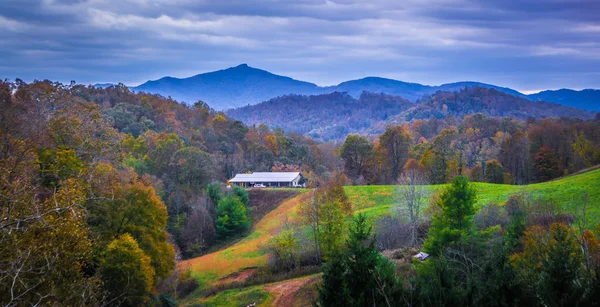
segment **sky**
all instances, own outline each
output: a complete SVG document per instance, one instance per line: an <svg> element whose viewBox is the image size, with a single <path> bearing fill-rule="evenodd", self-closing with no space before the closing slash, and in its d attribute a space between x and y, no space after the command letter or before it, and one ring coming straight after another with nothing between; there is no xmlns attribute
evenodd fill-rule
<svg viewBox="0 0 600 307"><path fill-rule="evenodd" d="M347 80L375 76L433 85L457 81L479 81L513 88L528 93L544 89L571 88L600 88L600 0L507 0L502 1L438 0L376 0L364 1L342 0L25 0L0 0L0 78L31 80L38 79L89 84L107 82L134 85L165 76L187 77L200 73L222 69L243 63L275 73L322 85L333 85Z"/></svg>

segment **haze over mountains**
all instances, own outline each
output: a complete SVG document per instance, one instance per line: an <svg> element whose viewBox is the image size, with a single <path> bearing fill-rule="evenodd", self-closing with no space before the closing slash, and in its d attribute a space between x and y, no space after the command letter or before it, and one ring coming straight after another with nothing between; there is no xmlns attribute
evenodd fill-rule
<svg viewBox="0 0 600 307"><path fill-rule="evenodd" d="M368 77L356 80L346 81L334 86L321 87L313 83L296 80L291 78L275 74L243 64L238 66L212 72L200 74L187 78L165 77L157 80L149 81L131 89L135 91L141 91L169 96L177 100L192 103L201 99L217 110L223 110L257 104L279 96L291 94L308 95L326 94L336 92L346 92L354 98L359 98L362 92L383 93L394 96L400 96L412 101L416 101L424 96L433 94L439 91L455 92L465 87L473 87L492 88L504 93L537 101L542 100L580 108L588 110L600 111L600 90L592 90L577 91L571 90L546 91L528 96L513 89L477 82L458 82L434 86L424 85L377 77Z"/></svg>

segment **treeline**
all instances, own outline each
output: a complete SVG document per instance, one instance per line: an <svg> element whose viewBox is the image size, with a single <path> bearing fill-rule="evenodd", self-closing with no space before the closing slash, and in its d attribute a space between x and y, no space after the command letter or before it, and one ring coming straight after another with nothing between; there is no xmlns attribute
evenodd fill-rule
<svg viewBox="0 0 600 307"><path fill-rule="evenodd" d="M472 181L513 184L524 184L547 181L600 163L600 118L585 121L573 119L529 119L525 121L511 118L486 117L482 113L458 119L451 117L444 119L417 120L410 124L406 123L402 126L388 126L384 133L372 140L366 136L348 135L340 150L340 155L344 162L345 172L354 184L396 184L403 167L409 161L414 161L426 169L429 183L446 183L458 175L467 175Z"/></svg>
<svg viewBox="0 0 600 307"><path fill-rule="evenodd" d="M600 246L597 236L599 230L597 223L586 219L584 214L578 218L578 222L571 225L569 217L542 208L550 208L523 195L513 195L503 207L487 208L483 210L500 210L493 214L478 214L475 205L477 193L464 176L457 176L450 185L433 198L431 219L421 247L430 256L423 261L412 257L418 249L405 250L408 259L397 265L393 261L396 257L384 257L377 249L378 233L375 237L371 223L361 213L353 218L345 236L345 243L330 255L323 268L323 276L318 288L318 302L320 306L595 306L600 298ZM585 210L587 197L576 202Z"/></svg>
<svg viewBox="0 0 600 307"><path fill-rule="evenodd" d="M280 170L299 170L307 176L328 174L339 164L331 146L319 144L303 136L269 129L265 126L249 127L209 108L202 101L190 107L160 96L131 92L122 85L102 89L73 84L67 85L45 81L28 83L0 81L0 281L0 301L5 305L110 305L171 304L182 290L173 285L184 283L194 286L189 274L173 271L176 259L205 253L215 242L226 242L233 233L243 233L250 225L247 195L237 189L219 192L219 200L205 191L212 181L224 181L237 172Z"/></svg>

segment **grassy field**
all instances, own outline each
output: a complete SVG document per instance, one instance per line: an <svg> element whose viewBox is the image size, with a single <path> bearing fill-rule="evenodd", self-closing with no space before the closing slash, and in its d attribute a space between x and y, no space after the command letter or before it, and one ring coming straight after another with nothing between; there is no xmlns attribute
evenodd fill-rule
<svg viewBox="0 0 600 307"><path fill-rule="evenodd" d="M250 235L231 246L225 249L196 258L180 262L179 267L189 268L200 283L200 289L185 300L183 304L201 301L204 306L235 306L240 302L257 301L262 306L270 306L272 298L264 286L258 286L237 290L228 290L206 299L200 298L201 290L212 285L218 280L248 268L264 266L268 259L266 244L271 237L279 231L286 221L292 222L296 220L298 205L308 197L308 193L303 193L298 196L284 201L278 206L263 217L256 225ZM524 192L534 197L543 197L549 199L562 206L566 212L574 212L581 197L587 193L589 197L589 212L591 220L600 220L600 168L589 172L549 182L524 186L504 185L480 183L473 183L478 191L478 205L481 206L493 202L503 205L511 194ZM372 217L380 216L391 212L391 208L395 202L395 186L347 186L345 190L354 206L355 212L362 212ZM444 185L433 185L427 187L433 191L443 188Z"/></svg>
<svg viewBox="0 0 600 307"><path fill-rule="evenodd" d="M504 204L510 195L517 193L526 193L532 197L549 199L562 206L565 211L573 212L584 194L589 194L589 212L594 219L600 219L600 169L584 173L548 182L523 186L482 183L473 183L478 191L478 205L482 206L489 203ZM395 202L395 192L396 186L347 186L345 189L354 206L356 212L361 212L373 217L391 212L391 208ZM432 191L442 189L445 185L432 185L427 187Z"/></svg>

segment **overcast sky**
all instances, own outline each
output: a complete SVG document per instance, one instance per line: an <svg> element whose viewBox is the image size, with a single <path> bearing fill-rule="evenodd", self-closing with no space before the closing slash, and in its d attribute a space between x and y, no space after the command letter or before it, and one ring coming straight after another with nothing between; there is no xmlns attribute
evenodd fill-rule
<svg viewBox="0 0 600 307"><path fill-rule="evenodd" d="M80 83L116 82L134 85L165 76L186 77L243 63L279 74L323 85L332 85L347 80L370 76L379 76L433 85L466 80L487 82L528 92L542 89L569 88L600 88L600 0L508 0L500 1L436 0L375 0L365 1L341 0L84 0L0 0L0 78L48 79L66 82L74 80Z"/></svg>

